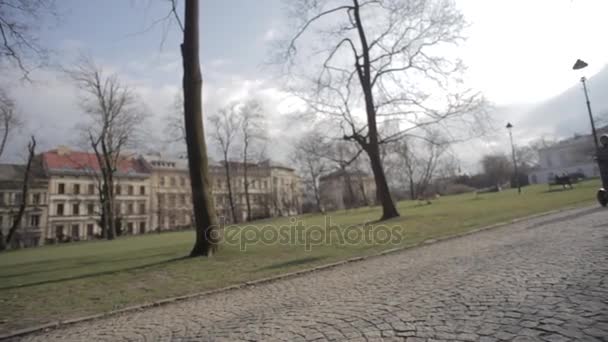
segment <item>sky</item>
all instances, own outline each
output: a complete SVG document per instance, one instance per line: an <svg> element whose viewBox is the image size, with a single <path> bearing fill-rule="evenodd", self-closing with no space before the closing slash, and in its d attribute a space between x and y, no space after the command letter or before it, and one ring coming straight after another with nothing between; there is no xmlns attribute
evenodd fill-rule
<svg viewBox="0 0 608 342"><path fill-rule="evenodd" d="M588 76L592 104L597 114L608 112L608 101L604 95L608 90L608 46L605 42L605 15L608 11L608 0L457 0L456 4L460 7L469 23L465 33L468 38L459 50L468 68L465 78L467 85L482 92L494 105L492 115L496 124L495 132L484 138L456 146L454 151L463 161L463 169L475 169L481 153L508 151L506 122L513 123L515 141L521 144L540 136L564 137L577 133L585 133L589 126L579 80L582 75ZM165 131L164 117L171 111L173 101L181 86L180 32L172 21L155 22L168 14L169 6L166 0L62 0L57 2L61 15L60 20L41 32L41 42L53 50L53 60L56 66L69 67L82 53L90 56L106 70L116 73L138 91L150 114L147 124L150 134L162 137L143 149L156 150L167 148L162 136ZM266 64L272 51L271 41L294 25L285 17L284 0L201 0L201 59L204 82L204 112L210 113L231 100L253 95L263 100L271 122L271 138L276 141L288 141L305 123L291 121L288 113L295 109L277 76ZM26 123L21 136L11 144L7 158L14 160L21 158L26 134L36 134L42 151L60 144L75 145L79 144L73 127L84 119L79 104L78 91L58 68L52 67L34 71L34 83L10 82L10 93L16 98ZM269 150L270 157L284 161L290 160L287 145L273 143ZM590 64L582 73L570 69L578 57Z"/></svg>

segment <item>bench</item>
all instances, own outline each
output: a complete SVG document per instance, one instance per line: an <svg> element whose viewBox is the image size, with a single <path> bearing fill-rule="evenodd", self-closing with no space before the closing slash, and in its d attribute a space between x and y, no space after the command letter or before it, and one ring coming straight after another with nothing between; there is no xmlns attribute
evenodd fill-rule
<svg viewBox="0 0 608 342"><path fill-rule="evenodd" d="M572 181L570 176L566 175L564 176L555 176L553 182L549 182L549 188L553 187L554 186L561 186L564 188L562 189L570 188L568 189L573 189Z"/></svg>

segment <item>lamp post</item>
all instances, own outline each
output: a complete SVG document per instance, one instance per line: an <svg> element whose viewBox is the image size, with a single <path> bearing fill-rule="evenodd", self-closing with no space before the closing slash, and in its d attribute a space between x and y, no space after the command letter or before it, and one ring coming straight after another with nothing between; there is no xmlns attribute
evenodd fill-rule
<svg viewBox="0 0 608 342"><path fill-rule="evenodd" d="M512 131L513 125L509 122L506 127L507 128L509 132L510 140L512 151L512 156L514 168L516 185L518 189L518 194L521 194L521 188L519 178L518 168L515 151L513 140Z"/></svg>
<svg viewBox="0 0 608 342"><path fill-rule="evenodd" d="M596 154L599 150L599 146L593 117L589 98L586 83L586 78L581 76L581 82L583 87L588 113L591 125L594 145L596 149ZM584 68L588 66L587 63L579 59L578 58L573 66L573 70L579 70Z"/></svg>
<svg viewBox="0 0 608 342"><path fill-rule="evenodd" d="M599 189L597 193L597 201L605 208L608 204L608 156L607 152L608 144L607 138L605 135L601 137L602 148L600 149L590 103L586 83L586 79L583 75L581 79L585 96L587 108L592 130L593 141L595 148L595 155L599 170L602 183L602 188ZM588 66L588 64L578 58L572 68L574 70L579 70Z"/></svg>

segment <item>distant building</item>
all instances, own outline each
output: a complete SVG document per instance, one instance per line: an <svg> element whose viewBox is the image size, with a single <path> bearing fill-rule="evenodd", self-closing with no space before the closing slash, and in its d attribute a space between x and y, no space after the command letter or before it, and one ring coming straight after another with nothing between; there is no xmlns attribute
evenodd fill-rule
<svg viewBox="0 0 608 342"><path fill-rule="evenodd" d="M100 219L101 210L99 196L100 168L95 154L71 150L65 147L58 148L41 154L43 166L48 182L49 205L48 216L48 224L46 228L45 239L49 242L72 241L92 239L101 234ZM132 158L120 158L115 176L115 212L119 219L118 229L125 234L139 234L147 232L149 228L150 188L149 179L150 175L144 164L140 159Z"/></svg>
<svg viewBox="0 0 608 342"><path fill-rule="evenodd" d="M322 204L325 210L336 210L352 208L368 205L373 205L376 201L376 187L374 178L362 171L351 171L339 170L324 176L320 177L319 183L320 195Z"/></svg>
<svg viewBox="0 0 608 342"><path fill-rule="evenodd" d="M49 243L85 240L99 238L102 232L100 224L101 211L99 193L101 182L100 168L95 154L61 147L35 156L25 213L13 239L13 247L26 247ZM125 236L150 232L191 228L193 223L193 211L189 170L186 159L166 158L159 155L137 156L132 155L120 158L114 178L115 184L115 213L117 217L117 230ZM253 163L248 166L248 182L251 213L251 219L301 214L302 196L301 182L294 169L269 161ZM0 164L0 228L6 237L21 202L22 185L25 169L25 165ZM210 164L210 171L212 191L218 216L223 217L225 222L231 222L224 164ZM241 222L247 219L244 170L243 163L230 161L232 187L237 221Z"/></svg>
<svg viewBox="0 0 608 342"><path fill-rule="evenodd" d="M553 181L555 177L565 174L581 174L587 177L599 177L599 170L597 164L594 159L594 148L593 139L591 135L578 135L539 150L539 166L530 172L529 177L530 184L538 184L549 183ZM598 129L598 136L608 132L608 128Z"/></svg>
<svg viewBox="0 0 608 342"><path fill-rule="evenodd" d="M150 196L151 210L150 215L151 229L156 230L171 230L191 227L193 220L193 216L190 179L187 159L170 159L162 157L159 155L147 155L143 159L150 174L150 180L151 192Z"/></svg>
<svg viewBox="0 0 608 342"><path fill-rule="evenodd" d="M43 243L43 236L47 223L46 224L48 209L48 181L42 172L39 158L34 158L31 171L26 202L26 207L19 226L11 240L11 247L30 247L37 246ZM25 165L4 164L0 164L0 228L5 239L13 224L23 198L22 190L25 171Z"/></svg>

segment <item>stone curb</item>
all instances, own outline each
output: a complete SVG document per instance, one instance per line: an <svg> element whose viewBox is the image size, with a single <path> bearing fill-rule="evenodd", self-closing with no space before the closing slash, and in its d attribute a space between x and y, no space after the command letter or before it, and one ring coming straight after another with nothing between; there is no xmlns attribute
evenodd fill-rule
<svg viewBox="0 0 608 342"><path fill-rule="evenodd" d="M527 221L534 219L559 213L581 209L585 207L565 207L567 208L558 209L501 222L464 232L437 238L429 239L410 245L385 250L365 256L355 257L331 263L296 271L250 281L216 289L180 296L168 298L148 303L126 307L124 308L103 313L54 322L10 332L6 334L0 335L0 341L67 326L75 324L109 317L132 312L140 311L154 307L162 306L190 299L198 298L264 284L295 277L314 272L326 270L354 262L358 262L373 258L394 254L422 246L434 244L470 235L477 233Z"/></svg>

